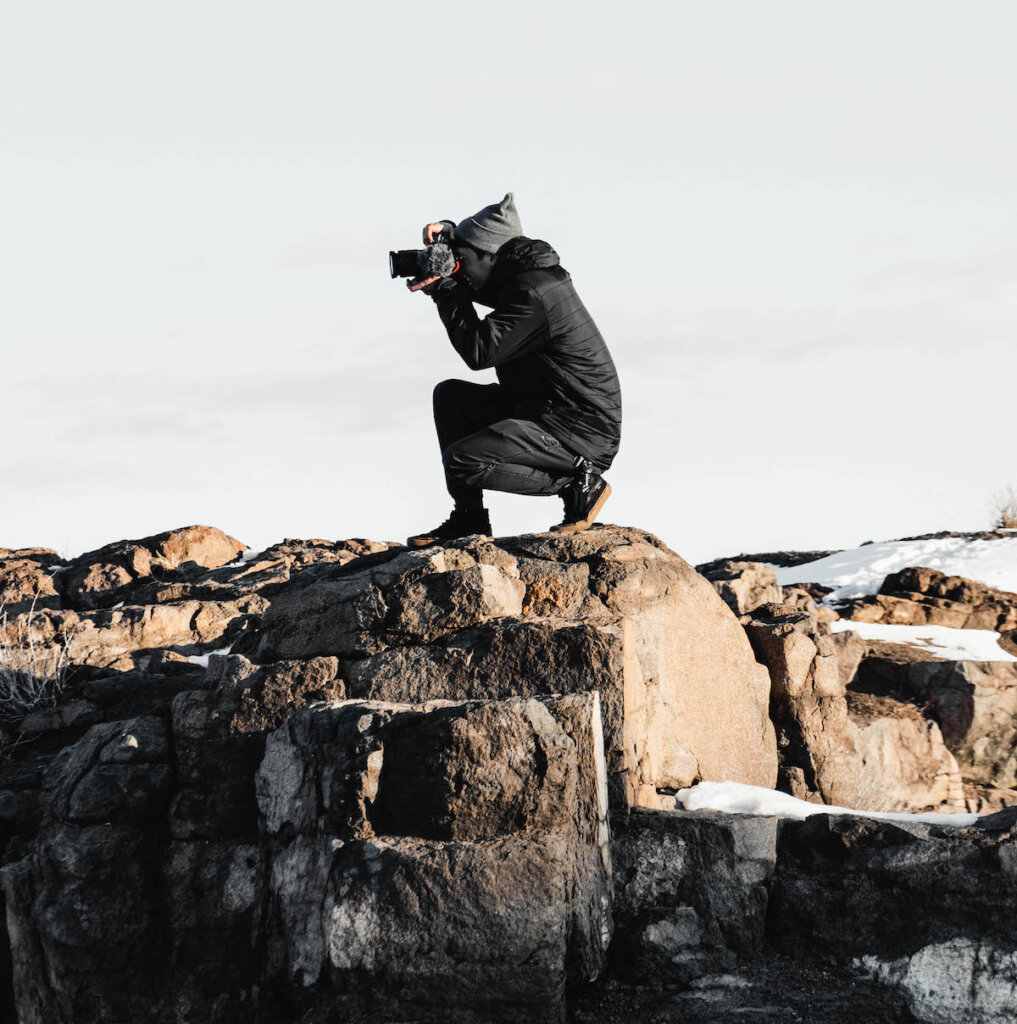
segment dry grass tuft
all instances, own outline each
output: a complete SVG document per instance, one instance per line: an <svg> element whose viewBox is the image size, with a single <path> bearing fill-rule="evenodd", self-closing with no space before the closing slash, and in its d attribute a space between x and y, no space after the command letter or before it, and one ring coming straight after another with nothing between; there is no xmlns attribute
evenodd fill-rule
<svg viewBox="0 0 1017 1024"><path fill-rule="evenodd" d="M41 644L36 639L28 626L35 609L34 602L28 613L18 616L10 624L4 606L0 604L0 723L9 731L16 730L26 715L37 709L56 706L62 694L69 665L68 652L70 637L65 634L58 644Z"/></svg>
<svg viewBox="0 0 1017 1024"><path fill-rule="evenodd" d="M1017 529L1017 489L1011 484L996 493L993 497L990 508L993 519L993 528Z"/></svg>

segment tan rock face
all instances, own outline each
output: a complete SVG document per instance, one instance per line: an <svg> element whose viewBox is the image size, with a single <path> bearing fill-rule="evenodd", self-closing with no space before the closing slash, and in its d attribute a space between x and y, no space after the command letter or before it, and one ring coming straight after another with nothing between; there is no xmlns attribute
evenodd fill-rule
<svg viewBox="0 0 1017 1024"><path fill-rule="evenodd" d="M857 796L847 806L872 810L909 811L914 809L965 808L965 795L957 761L945 742L936 722L925 717L915 706L889 698L865 694L847 693L847 708L860 767L852 786Z"/></svg>
<svg viewBox="0 0 1017 1024"><path fill-rule="evenodd" d="M781 772L785 788L801 798L855 809L901 811L964 809L964 789L958 766L935 721L926 717L905 700L848 692L866 648L854 632L825 635L815 613L790 604L762 606L744 626L760 659L768 665L773 683L774 711L781 752Z"/></svg>
<svg viewBox="0 0 1017 1024"><path fill-rule="evenodd" d="M186 563L208 568L226 565L236 559L246 548L243 543L215 528L197 525L171 531L138 540L117 542L84 554L73 560L67 570L64 585L68 603L77 608L96 608L115 603L130 584L156 574L174 570Z"/></svg>
<svg viewBox="0 0 1017 1024"><path fill-rule="evenodd" d="M784 599L783 589L776 584L776 574L772 568L762 563L726 559L699 567L702 574L712 583L720 596L736 615L744 615L765 603L781 603Z"/></svg>
<svg viewBox="0 0 1017 1024"><path fill-rule="evenodd" d="M869 810L994 809L1017 801L1013 794L1016 735L1012 664L950 663L906 645L861 640L851 631L829 635L824 624L838 615L833 609L818 607L803 588L784 588L783 603L756 604L767 580L757 563L727 560L705 566L720 593L750 595L731 606L749 609L740 616L758 657L770 668L784 787L806 799ZM1013 618L1016 596L918 566L887 576L879 594L843 605L840 613L857 621L915 624L933 623L962 628L1006 628Z"/></svg>
<svg viewBox="0 0 1017 1024"><path fill-rule="evenodd" d="M71 611L39 613L28 620L27 637L44 646L55 646L66 640L66 656L71 665L118 668L125 671L134 667L135 652L166 648L191 649L195 651L223 645L247 616L259 614L268 602L256 594L235 601L186 601L163 605L133 606L117 609L78 613ZM0 635L14 637L13 631L20 622L0 629Z"/></svg>
<svg viewBox="0 0 1017 1024"><path fill-rule="evenodd" d="M1000 809L1017 802L1017 682L1017 666L1010 662L952 662L910 645L865 641L865 653L852 684L858 691L891 696L899 702L910 702L926 718L938 724L944 744L956 760L963 783L968 810L981 812Z"/></svg>
<svg viewBox="0 0 1017 1024"><path fill-rule="evenodd" d="M686 786L698 779L727 779L772 786L776 771L775 741L768 715L769 677L753 656L739 623L707 581L655 538L635 530L605 528L572 535L505 539L405 552L355 573L340 569L307 587L278 595L265 615L260 632L244 642L242 650L258 660L335 654L343 664L351 695L392 700L463 699L592 690L601 692L612 793L621 803L656 805L656 790Z"/></svg>
<svg viewBox="0 0 1017 1024"><path fill-rule="evenodd" d="M1017 664L1010 662L926 662L908 665L908 681L916 697L929 705L931 713L939 723L947 744L956 757L966 782L1006 790L1017 787Z"/></svg>
<svg viewBox="0 0 1017 1024"><path fill-rule="evenodd" d="M33 558L0 557L0 615L15 616L33 609L60 608L60 596L55 584L55 575L59 568L49 569L41 562Z"/></svg>

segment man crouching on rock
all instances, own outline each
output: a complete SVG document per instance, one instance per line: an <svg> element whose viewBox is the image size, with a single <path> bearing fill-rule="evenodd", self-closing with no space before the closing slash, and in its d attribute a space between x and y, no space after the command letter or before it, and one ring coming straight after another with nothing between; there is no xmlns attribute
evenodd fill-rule
<svg viewBox="0 0 1017 1024"><path fill-rule="evenodd" d="M551 529L568 533L591 527L612 490L601 474L610 467L620 444L621 398L617 374L608 349L550 244L524 236L511 192L499 203L485 208L460 223L445 221L425 226L425 243L439 236L448 242L457 261L455 272L420 288L432 297L452 344L471 370L495 369L499 383L483 384L447 379L436 386L433 397L434 417L448 489L455 503L452 513L442 525L407 539L416 548L467 535L491 535L490 517L483 500L484 489L531 495L560 495L564 504L564 519ZM478 318L473 302L494 308L484 319Z"/></svg>

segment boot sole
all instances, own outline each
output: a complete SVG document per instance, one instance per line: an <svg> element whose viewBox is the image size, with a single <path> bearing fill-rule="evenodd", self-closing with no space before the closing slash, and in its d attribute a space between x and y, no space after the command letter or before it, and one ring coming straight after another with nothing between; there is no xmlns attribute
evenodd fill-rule
<svg viewBox="0 0 1017 1024"><path fill-rule="evenodd" d="M454 538L448 538L430 537L425 539L417 538L407 538L406 546L412 548L422 548L456 540L464 539L468 537L478 537L489 540L493 539L493 534L484 533L464 535Z"/></svg>
<svg viewBox="0 0 1017 1024"><path fill-rule="evenodd" d="M584 518L574 523L553 527L551 532L560 532L565 533L585 531L593 525L599 513L606 502L612 491L611 485L605 483L604 489L600 496Z"/></svg>

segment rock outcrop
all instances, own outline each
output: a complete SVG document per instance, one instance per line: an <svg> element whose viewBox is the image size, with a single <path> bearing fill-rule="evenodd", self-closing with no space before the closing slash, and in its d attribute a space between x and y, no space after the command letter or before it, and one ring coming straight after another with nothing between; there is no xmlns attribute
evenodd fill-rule
<svg viewBox="0 0 1017 1024"><path fill-rule="evenodd" d="M399 701L502 698L513 695L599 690L603 704L610 784L614 805L657 805L657 791L676 789L703 778L725 778L771 786L776 778L776 749L768 713L769 681L735 620L707 582L658 540L636 530L594 529L581 534L472 541L319 570L309 584L277 594L258 628L233 648L258 661L327 655L339 658L350 697ZM724 728L716 728L715 707L725 706Z"/></svg>
<svg viewBox="0 0 1017 1024"><path fill-rule="evenodd" d="M772 684L772 715L779 735L781 788L806 799L860 809L914 811L940 809L991 811L1017 802L1014 760L1017 755L1017 729L1014 725L1017 665L1007 662L952 662L908 644L863 640L850 631L830 633L827 625L842 614L856 621L1009 630L1017 617L1017 596L962 578L915 566L887 576L878 594L828 607L814 603L830 590L805 583L780 588L769 566L724 558L701 568L746 629L759 660L769 667Z"/></svg>
<svg viewBox="0 0 1017 1024"><path fill-rule="evenodd" d="M769 679L735 618L707 581L653 537L636 530L606 527L582 534L465 541L417 552L366 542L286 542L254 555L219 530L189 528L140 541L114 544L52 569L52 607L32 606L8 621L2 640L63 658L61 689L22 711L10 762L0 770L0 830L14 997L23 1021L323 1019L337 1013L350 1020L445 1020L450 1001L462 1020L562 1020L568 993L602 973L614 928L609 805L624 819L631 806L671 804L668 792L706 777L773 785L777 750L768 710ZM732 914L695 905L709 950L690 966L738 957ZM644 933L656 911L631 888L625 918Z"/></svg>
<svg viewBox="0 0 1017 1024"><path fill-rule="evenodd" d="M193 526L134 541L120 541L81 555L67 566L61 584L61 590L69 606L85 609L109 606L128 597L140 581L154 578L188 564L204 568L216 568L234 561L245 549L245 544L216 529L202 526Z"/></svg>
<svg viewBox="0 0 1017 1024"><path fill-rule="evenodd" d="M737 616L742 616L765 604L783 603L784 591L776 582L776 574L772 568L761 563L724 559L698 568L699 572L712 582L719 595Z"/></svg>
<svg viewBox="0 0 1017 1024"><path fill-rule="evenodd" d="M217 529L190 527L65 560L44 549L0 550L0 587L9 598L0 649L0 876L7 929L0 928L0 1015L26 1024L151 1019L158 1023L510 1021L790 1020L791 1006L817 1024L849 1019L1008 1022L1017 948L1006 899L1017 840L1012 809L963 828L821 817L800 821L674 809L674 790L707 779L780 786L809 800L882 810L989 806L1014 783L1014 681L1007 671L908 653L827 629L836 612L815 603L823 588L777 586L772 569L746 559L712 563L706 579L654 537L635 529L602 526L580 534L466 540L419 551L368 541L287 541L256 553ZM999 598L922 575L896 582L920 608L962 603L1005 624Z"/></svg>
<svg viewBox="0 0 1017 1024"><path fill-rule="evenodd" d="M62 561L53 550L36 548L16 550L0 549L0 615L10 618L33 609L56 608L60 606L60 594L55 582L55 572L61 568Z"/></svg>
<svg viewBox="0 0 1017 1024"><path fill-rule="evenodd" d="M922 567L912 567L887 575L877 594L837 604L837 611L842 618L863 622L890 623L912 625L939 625L956 628L984 629L1007 633L1017 630L1017 594L992 588L964 577L950 576L933 569Z"/></svg>
<svg viewBox="0 0 1017 1024"><path fill-rule="evenodd" d="M799 958L804 950L834 963L849 963L903 993L914 1019L932 1024L954 1024L958 1021L1001 1024L1014 1018L1017 983L1017 928L1012 910L1017 859L1017 809L1011 808L982 819L977 826L965 830L917 823L890 823L847 817L816 816L803 822L782 822L777 865L772 883L769 910L772 942L781 950Z"/></svg>
<svg viewBox="0 0 1017 1024"><path fill-rule="evenodd" d="M173 723L153 717L96 726L52 762L43 779L39 830L30 856L0 870L8 906L18 1007L23 1021L240 1020L253 1010L260 1019L293 1020L339 1013L347 1020L439 1019L449 1000L479 1020L562 1020L567 980L592 980L601 972L611 932L606 790L597 695L412 706L339 700L308 706L269 735L261 761L251 760L254 802L234 784L230 799L206 804L198 821L184 813L194 800L215 751L189 728L194 711L184 693L175 702Z"/></svg>
<svg viewBox="0 0 1017 1024"><path fill-rule="evenodd" d="M945 743L937 722L925 716L906 698L860 692L851 688L865 656L866 646L854 632L830 633L811 598L796 589L790 600L756 605L751 599L743 603L742 622L759 660L768 667L771 679L771 712L779 739L781 788L803 799L855 809L897 811L965 809L964 788L957 761ZM754 582L763 567L754 567L749 578ZM730 583L724 579L714 585L730 589Z"/></svg>
<svg viewBox="0 0 1017 1024"><path fill-rule="evenodd" d="M618 933L610 954L617 974L624 978L652 983L686 983L702 977L734 970L759 958L763 954L768 884L776 864L777 819L712 813L638 812L617 823L613 840L614 912Z"/></svg>
<svg viewBox="0 0 1017 1024"><path fill-rule="evenodd" d="M929 660L908 665L907 682L911 693L941 729L944 741L956 759L964 781L968 809L977 811L994 810L1017 803L1017 662L958 662Z"/></svg>

